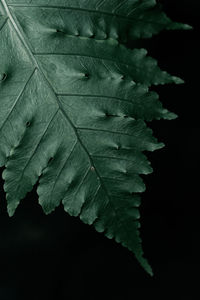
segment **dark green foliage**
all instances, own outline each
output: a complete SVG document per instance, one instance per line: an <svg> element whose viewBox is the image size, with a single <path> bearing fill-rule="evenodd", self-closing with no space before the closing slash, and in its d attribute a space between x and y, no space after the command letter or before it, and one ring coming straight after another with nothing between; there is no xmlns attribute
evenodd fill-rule
<svg viewBox="0 0 200 300"><path fill-rule="evenodd" d="M152 169L143 151L153 151L164 146L152 136L152 131L147 127L145 121L156 119L174 119L175 115L162 107L157 94L149 91L149 86L174 82L181 83L180 79L160 70L155 60L147 56L146 50L142 49L129 50L125 45L127 41L150 37L164 29L186 29L190 26L171 22L153 0L28 0L1 0L0 8L0 165L6 167L3 173L4 187L7 197L9 216L13 215L19 203L39 180L37 191L40 203L45 213L49 213L62 203L66 211L73 216L79 216L83 222L94 225L97 231L102 232L109 238L113 238L132 251L148 273L152 274L151 268L143 256L139 234L139 215L140 193L146 189L140 175L152 173Z"/></svg>

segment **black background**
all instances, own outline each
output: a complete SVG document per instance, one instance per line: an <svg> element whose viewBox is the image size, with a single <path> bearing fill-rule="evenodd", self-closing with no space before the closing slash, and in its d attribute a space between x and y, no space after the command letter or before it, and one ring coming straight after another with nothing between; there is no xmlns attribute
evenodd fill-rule
<svg viewBox="0 0 200 300"><path fill-rule="evenodd" d="M146 192L142 195L141 218L141 233L145 255L151 263L155 274L152 278L141 268L132 254L126 249L96 232L93 228L83 224L78 218L69 217L60 206L52 215L45 216L37 202L37 196L35 190L24 199L17 210L14 217L9 218L6 212L5 197L2 180L0 187L0 300L15 299L50 299L125 299L189 299L199 299L198 291L199 277L199 228L198 224L199 214L198 206L199 198L199 111L197 107L199 100L199 58L200 48L198 44L199 34L199 20L200 0L166 0L161 1L167 14L174 20L190 24L195 28L191 31L176 31L164 32L144 44L152 56L158 59L161 68L184 79L186 83L182 85L169 85L156 88L165 107L178 114L179 118L172 121L156 121L151 123L155 136L167 145L164 149L148 154L155 172L144 178L147 188Z"/></svg>

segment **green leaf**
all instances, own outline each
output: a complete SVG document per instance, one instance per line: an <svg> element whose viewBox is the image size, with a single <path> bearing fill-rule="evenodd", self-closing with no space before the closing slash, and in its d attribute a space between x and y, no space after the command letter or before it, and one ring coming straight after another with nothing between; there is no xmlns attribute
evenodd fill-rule
<svg viewBox="0 0 200 300"><path fill-rule="evenodd" d="M6 167L3 173L4 187L7 196L8 214L12 216L20 202L39 180L37 191L40 203L45 213L49 213L62 203L66 212L73 216L79 216L84 223L93 224L97 231L102 232L109 238L113 238L132 251L148 273L152 274L151 268L143 255L139 233L139 215L140 193L146 189L140 174L148 174L153 171L143 151L153 151L164 146L153 137L145 122L155 119L174 119L176 115L163 108L156 93L149 91L149 86L168 83L183 83L180 79L160 70L155 60L147 56L146 49L129 49L124 45L126 41L149 37L164 29L187 28L187 25L173 23L161 10L154 0L41 0L1 0L0 7L0 165Z"/></svg>

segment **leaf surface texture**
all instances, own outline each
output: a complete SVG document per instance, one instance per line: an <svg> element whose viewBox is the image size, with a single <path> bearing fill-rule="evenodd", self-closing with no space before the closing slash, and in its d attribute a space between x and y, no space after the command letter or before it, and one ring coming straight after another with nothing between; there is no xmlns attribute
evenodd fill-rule
<svg viewBox="0 0 200 300"><path fill-rule="evenodd" d="M150 86L174 82L181 83L180 79L160 70L155 60L147 56L146 49L129 49L124 45L127 41L150 37L164 29L188 28L189 26L172 22L161 10L154 0L72 0L22 0L1 0L0 6L0 165L6 167L3 173L4 189L7 195L8 213L12 216L20 202L39 180L37 191L40 203L45 213L49 213L62 203L66 212L73 216L79 216L84 223L93 224L97 231L102 232L109 238L113 238L132 251L145 269L151 274L152 270L143 254L139 232L139 215L140 193L146 189L140 174L150 174L153 170L143 151L153 151L164 146L153 137L151 129L145 123L154 119L174 119L175 115L162 107L157 94L148 90Z"/></svg>

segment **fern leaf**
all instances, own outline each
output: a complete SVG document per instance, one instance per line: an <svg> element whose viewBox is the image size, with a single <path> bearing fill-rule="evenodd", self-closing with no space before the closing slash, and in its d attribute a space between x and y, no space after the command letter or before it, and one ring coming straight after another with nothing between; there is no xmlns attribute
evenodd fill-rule
<svg viewBox="0 0 200 300"><path fill-rule="evenodd" d="M109 238L113 238L132 251L146 271L152 274L152 270L143 254L139 232L139 215L140 193L146 189L140 174L148 174L153 171L143 151L153 151L164 146L153 137L145 122L155 119L174 119L176 115L163 108L156 93L149 91L149 86L170 83L182 83L180 79L160 70L155 60L147 56L147 51L143 49L130 50L124 44L127 40L150 37L164 29L190 28L189 26L172 22L161 10L154 0L114 0L110 1L100 0L34 0L1 0L0 5L0 133L0 165L6 167L3 173L4 187L7 196L8 214L12 216L20 202L39 180L37 191L40 203L45 213L49 213L62 203L66 212L73 216L79 216L84 223L93 224L97 231L102 232Z"/></svg>

